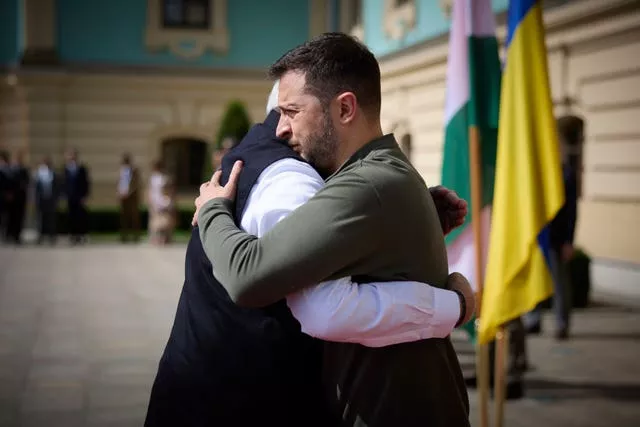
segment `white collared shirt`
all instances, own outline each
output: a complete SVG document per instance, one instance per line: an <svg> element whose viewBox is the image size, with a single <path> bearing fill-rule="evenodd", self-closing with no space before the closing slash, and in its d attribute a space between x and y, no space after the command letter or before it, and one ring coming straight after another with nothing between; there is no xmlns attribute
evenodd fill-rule
<svg viewBox="0 0 640 427"><path fill-rule="evenodd" d="M460 315L459 297L454 292L440 289L418 282L408 281L356 284L348 277L321 283L288 296L287 303L293 315L300 323L304 333L328 341L358 343L372 348L431 338L443 338L451 333ZM314 196L323 187L324 182L317 172L308 164L294 159L283 159L272 164L262 172L251 191L241 219L241 226L245 231L258 237L263 236L278 222Z"/></svg>
<svg viewBox="0 0 640 427"><path fill-rule="evenodd" d="M132 175L132 171L130 166L121 166L120 171L120 178L118 184L118 193L123 196L128 194Z"/></svg>
<svg viewBox="0 0 640 427"><path fill-rule="evenodd" d="M36 180L41 183L43 193L47 197L51 196L52 191L52 187L54 176L53 172L48 166L44 165L40 165L37 170L36 175Z"/></svg>

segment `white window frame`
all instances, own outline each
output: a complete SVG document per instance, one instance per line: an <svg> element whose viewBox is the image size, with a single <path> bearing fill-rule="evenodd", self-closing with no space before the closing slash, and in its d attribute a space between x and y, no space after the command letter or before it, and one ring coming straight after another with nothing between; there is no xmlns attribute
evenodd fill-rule
<svg viewBox="0 0 640 427"><path fill-rule="evenodd" d="M202 30L194 29L164 28L161 11L163 6L162 0L147 0L147 24L145 36L145 45L149 50L156 51L168 49L173 53L187 59L192 59L200 57L208 50L217 53L227 53L229 49L229 35L227 27L227 0L210 0L211 4L209 9L211 14L209 21L211 27Z"/></svg>

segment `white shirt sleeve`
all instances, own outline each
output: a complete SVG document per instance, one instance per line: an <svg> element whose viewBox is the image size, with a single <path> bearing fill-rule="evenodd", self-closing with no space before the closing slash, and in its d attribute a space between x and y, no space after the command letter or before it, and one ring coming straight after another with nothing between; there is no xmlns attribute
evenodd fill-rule
<svg viewBox="0 0 640 427"><path fill-rule="evenodd" d="M300 322L302 331L307 334L328 341L357 343L372 347L377 347L430 338L440 338L448 336L453 329L460 315L459 297L454 292L433 287L423 283L408 281L356 284L349 278L341 278L310 287L287 297L287 303L294 317ZM246 231L259 237L265 234L278 222L307 201L324 185L324 181L310 165L293 159L283 159L271 165L262 172L250 194L242 217L241 226Z"/></svg>

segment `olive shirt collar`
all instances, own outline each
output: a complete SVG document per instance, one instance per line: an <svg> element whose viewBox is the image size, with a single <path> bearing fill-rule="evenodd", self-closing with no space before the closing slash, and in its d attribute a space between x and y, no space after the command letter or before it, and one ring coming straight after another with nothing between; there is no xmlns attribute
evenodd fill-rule
<svg viewBox="0 0 640 427"><path fill-rule="evenodd" d="M371 153L377 150L386 149L397 147L397 143L393 134L386 134L369 142L359 149L331 175L324 181L328 181L338 175L350 165L358 161L363 160Z"/></svg>

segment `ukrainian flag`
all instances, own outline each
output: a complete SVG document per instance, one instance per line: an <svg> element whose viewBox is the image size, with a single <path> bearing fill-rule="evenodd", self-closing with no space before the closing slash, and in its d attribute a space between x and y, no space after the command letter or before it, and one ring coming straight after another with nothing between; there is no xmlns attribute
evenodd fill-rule
<svg viewBox="0 0 640 427"><path fill-rule="evenodd" d="M493 208L487 267L479 323L479 341L485 344L494 338L499 327L529 311L552 294L552 281L548 263L548 225L565 202L558 141L549 84L541 2L534 0L512 0L509 5L507 47L502 81Z"/></svg>

